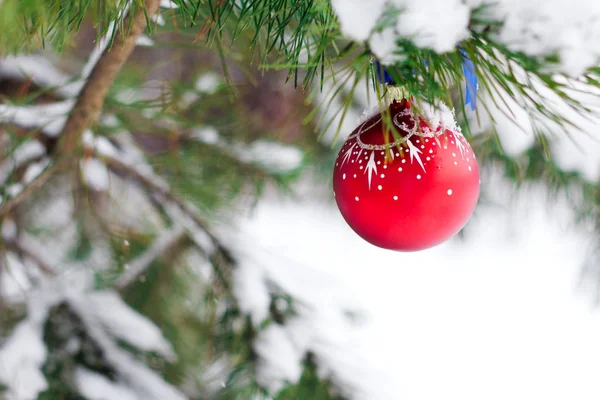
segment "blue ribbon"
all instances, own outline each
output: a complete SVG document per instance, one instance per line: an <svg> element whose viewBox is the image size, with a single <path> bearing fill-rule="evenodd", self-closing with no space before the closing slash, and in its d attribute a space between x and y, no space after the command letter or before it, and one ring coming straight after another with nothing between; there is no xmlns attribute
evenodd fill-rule
<svg viewBox="0 0 600 400"><path fill-rule="evenodd" d="M466 92L465 105L471 105L471 109L475 111L476 105L476 95L478 87L478 79L475 70L474 64L465 51L459 47L459 51L463 56L463 72L465 76L466 84Z"/></svg>
<svg viewBox="0 0 600 400"><path fill-rule="evenodd" d="M474 63L469 58L465 50L459 47L459 50L463 57L463 64L462 62L464 77L465 75L466 85L465 92L466 90L465 105L470 105L472 110L475 110L476 106L476 95L478 87L478 79L475 70ZM382 66L378 60L375 60L374 64L376 76L380 83L395 85L394 81L386 69ZM425 60L426 65L429 64Z"/></svg>
<svg viewBox="0 0 600 400"><path fill-rule="evenodd" d="M385 67L382 66L378 60L375 60L374 66L377 77L380 83L388 84L392 85L395 84L394 81L390 75Z"/></svg>

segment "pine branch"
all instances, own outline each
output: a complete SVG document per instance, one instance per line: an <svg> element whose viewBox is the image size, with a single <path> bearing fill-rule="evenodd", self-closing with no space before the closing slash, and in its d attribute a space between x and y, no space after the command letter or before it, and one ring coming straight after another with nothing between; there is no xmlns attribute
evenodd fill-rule
<svg viewBox="0 0 600 400"><path fill-rule="evenodd" d="M44 158L47 153L47 149L39 141L33 140L29 140L17 147L7 155L5 161L0 163L0 187L4 186L7 182L12 174L19 169L24 168Z"/></svg>
<svg viewBox="0 0 600 400"><path fill-rule="evenodd" d="M185 0L175 0L185 18L194 23L198 17L204 18L204 23L195 39L206 38L207 43L214 44L221 49L234 45L248 46L250 51L262 64L262 68L289 69L288 79L292 79L295 85L299 85L302 78L302 88L310 88L316 78L324 79L323 70L331 66L333 59L341 59L344 55L344 51L337 51L336 43L345 41L339 30L339 26L328 0L309 0L305 1L287 0L274 1L270 0L241 1L237 2L225 1L216 1L207 3Z"/></svg>
<svg viewBox="0 0 600 400"><path fill-rule="evenodd" d="M55 269L45 262L40 256L36 254L35 250L30 247L24 243L17 241L13 241L6 244L7 249L14 252L23 258L28 258L35 263L42 272L49 276L55 276L56 274Z"/></svg>
<svg viewBox="0 0 600 400"><path fill-rule="evenodd" d="M175 226L175 227L162 233L146 251L130 264L128 270L116 281L116 287L121 290L127 287L136 279L147 270L154 261L163 254L177 246L186 236L186 232L184 228L180 226Z"/></svg>
<svg viewBox="0 0 600 400"><path fill-rule="evenodd" d="M140 7L130 10L134 14L125 20L129 21L115 34L112 46L107 46L92 70L79 95L66 121L53 155L56 159L55 163L44 172L18 195L0 206L0 217L4 215L24 201L33 193L40 188L58 171L70 166L74 154L78 154L83 144L81 140L84 132L97 122L100 116L104 102L110 87L135 47L138 38L146 28L149 17L158 11L160 4L160 0L146 0L144 9Z"/></svg>
<svg viewBox="0 0 600 400"><path fill-rule="evenodd" d="M165 210L175 221L183 226L189 232L192 239L211 261L224 287L229 287L229 269L235 263L229 251L220 241L217 237L210 232L207 222L200 216L193 206L175 196L167 185L157 177L141 171L135 167L127 164L116 158L100 154L99 158L103 160L111 170L129 177L146 189L149 193L157 195Z"/></svg>
<svg viewBox="0 0 600 400"><path fill-rule="evenodd" d="M64 163L56 163L52 165L45 170L34 180L19 193L14 197L10 199L1 205L0 206L0 219L6 215L13 209L29 198L31 195L39 189L58 172L64 170L69 164L62 162Z"/></svg>
<svg viewBox="0 0 600 400"><path fill-rule="evenodd" d="M160 0L145 0L146 9L139 8L133 12L133 17L125 19L130 23L126 23L124 28L116 33L112 45L107 47L92 70L78 97L76 102L65 124L57 149L58 157L69 156L82 145L81 138L86 129L90 128L100 117L105 98L112 83L136 46L137 39L147 27L148 17L157 12L160 4Z"/></svg>
<svg viewBox="0 0 600 400"><path fill-rule="evenodd" d="M151 193L160 195L169 201L174 203L193 219L198 226L208 233L208 227L206 222L199 216L194 208L186 202L178 198L172 193L167 185L161 180L142 172L133 166L131 166L115 158L103 155L99 157L107 164L107 166L115 172L123 174L132 179ZM214 236L210 235L210 240L213 244L218 242ZM202 250L208 250L205 246Z"/></svg>

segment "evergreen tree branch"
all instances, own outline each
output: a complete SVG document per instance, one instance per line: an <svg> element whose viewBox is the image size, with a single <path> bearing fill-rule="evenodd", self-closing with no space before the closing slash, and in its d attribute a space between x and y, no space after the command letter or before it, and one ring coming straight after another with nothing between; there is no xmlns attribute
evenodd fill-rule
<svg viewBox="0 0 600 400"><path fill-rule="evenodd" d="M11 242L7 243L7 249L17 254L22 258L28 258L36 264L41 271L45 274L49 276L55 276L56 274L55 269L45 262L34 250L24 243L16 240Z"/></svg>
<svg viewBox="0 0 600 400"><path fill-rule="evenodd" d="M120 276L116 283L116 287L121 290L127 287L149 268L152 263L163 254L176 247L186 236L186 232L184 228L178 225L173 228L162 233L146 251L130 264L126 272Z"/></svg>
<svg viewBox="0 0 600 400"><path fill-rule="evenodd" d="M220 241L217 237L210 232L207 222L200 216L193 206L177 197L162 180L143 172L136 168L116 158L104 155L99 156L113 172L127 176L135 181L150 193L158 196L164 207L166 212L170 215L187 230L194 241L211 261L220 279L222 285L226 288L229 284L229 270L234 261L232 256L229 251ZM190 223L177 216L182 213L185 217L185 219L189 219Z"/></svg>
<svg viewBox="0 0 600 400"><path fill-rule="evenodd" d="M160 4L160 0L145 0L145 8L133 5L130 11L133 15L125 18L126 22L122 28L116 32L111 46L107 46L91 71L68 117L62 130L60 139L54 151L56 162L21 192L16 196L0 206L0 216L6 215L11 210L25 200L33 193L40 188L58 171L68 167L74 155L79 154L83 144L81 140L84 132L97 122L100 116L104 102L112 83L135 48L138 38L146 28L150 16L158 11Z"/></svg>
<svg viewBox="0 0 600 400"><path fill-rule="evenodd" d="M132 7L133 16L126 19L125 27L117 32L111 45L106 48L92 70L78 97L76 102L65 124L56 152L59 157L69 156L82 145L81 138L86 129L90 128L97 121L100 116L104 102L112 83L135 48L138 38L147 27L148 17L156 13L160 5L160 0L145 0L145 10L139 6L135 11Z"/></svg>
<svg viewBox="0 0 600 400"><path fill-rule="evenodd" d="M36 191L39 189L58 172L65 169L69 164L63 162L53 164L45 170L34 180L14 197L6 201L4 204L0 205L0 219L6 215L13 209L26 200Z"/></svg>

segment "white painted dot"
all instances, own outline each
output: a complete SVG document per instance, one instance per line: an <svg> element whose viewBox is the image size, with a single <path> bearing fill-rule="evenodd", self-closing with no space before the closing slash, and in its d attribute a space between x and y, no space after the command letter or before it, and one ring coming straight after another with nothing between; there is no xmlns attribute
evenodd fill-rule
<svg viewBox="0 0 600 400"><path fill-rule="evenodd" d="M451 140L451 144L454 144L456 142L452 141Z"/></svg>
<svg viewBox="0 0 600 400"><path fill-rule="evenodd" d="M421 149L424 149L426 147L423 145L421 145Z"/></svg>
<svg viewBox="0 0 600 400"><path fill-rule="evenodd" d="M402 171L402 167L399 167L398 170L400 173Z"/></svg>
<svg viewBox="0 0 600 400"><path fill-rule="evenodd" d="M425 142L428 143L429 141L429 139L425 139Z"/></svg>
<svg viewBox="0 0 600 400"><path fill-rule="evenodd" d="M470 159L468 158L465 160L468 162L470 162Z"/></svg>
<svg viewBox="0 0 600 400"><path fill-rule="evenodd" d="M383 151L381 151L381 155L384 155L386 153Z"/></svg>
<svg viewBox="0 0 600 400"><path fill-rule="evenodd" d="M428 162L431 158L430 157L426 157L426 159Z"/></svg>
<svg viewBox="0 0 600 400"><path fill-rule="evenodd" d="M346 175L344 172L343 177L344 181L346 179Z"/></svg>
<svg viewBox="0 0 600 400"><path fill-rule="evenodd" d="M355 161L356 160L352 160L351 163L354 163Z"/></svg>
<svg viewBox="0 0 600 400"><path fill-rule="evenodd" d="M393 196L394 201L395 200L398 200L398 196Z"/></svg>
<svg viewBox="0 0 600 400"><path fill-rule="evenodd" d="M385 174L381 174L381 178L385 178Z"/></svg>
<svg viewBox="0 0 600 400"><path fill-rule="evenodd" d="M382 190L382 185L378 185L378 190Z"/></svg>
<svg viewBox="0 0 600 400"><path fill-rule="evenodd" d="M361 164L363 161L364 160L359 160L359 164ZM354 162L353 160L352 162Z"/></svg>
<svg viewBox="0 0 600 400"><path fill-rule="evenodd" d="M421 175L417 175L416 177L417 179L421 179Z"/></svg>
<svg viewBox="0 0 600 400"><path fill-rule="evenodd" d="M447 146L443 146L445 150L446 148L447 150Z"/></svg>
<svg viewBox="0 0 600 400"><path fill-rule="evenodd" d="M451 154L453 155L451 156L456 157L456 154L454 153Z"/></svg>
<svg viewBox="0 0 600 400"><path fill-rule="evenodd" d="M429 150L429 153L432 154L433 152L433 150Z"/></svg>
<svg viewBox="0 0 600 400"><path fill-rule="evenodd" d="M359 201L359 197L357 195L355 198L355 201Z"/></svg>
<svg viewBox="0 0 600 400"><path fill-rule="evenodd" d="M419 141L417 138L416 143L420 143L420 139Z"/></svg>
<svg viewBox="0 0 600 400"><path fill-rule="evenodd" d="M363 168L363 166L360 166L361 171Z"/></svg>
<svg viewBox="0 0 600 400"><path fill-rule="evenodd" d="M355 178L358 176L355 174L352 176Z"/></svg>
<svg viewBox="0 0 600 400"><path fill-rule="evenodd" d="M405 163L407 161L404 159L403 158L402 163Z"/></svg>
<svg viewBox="0 0 600 400"><path fill-rule="evenodd" d="M380 165L381 163L381 161L377 161L377 164Z"/></svg>
<svg viewBox="0 0 600 400"><path fill-rule="evenodd" d="M401 155L398 153L394 154L398 157Z"/></svg>
<svg viewBox="0 0 600 400"><path fill-rule="evenodd" d="M468 166L468 170L471 171L472 171L472 170L471 166Z"/></svg>
<svg viewBox="0 0 600 400"><path fill-rule="evenodd" d="M383 168L386 169L387 169L387 165L384 165Z"/></svg>
<svg viewBox="0 0 600 400"><path fill-rule="evenodd" d="M452 189L448 189L447 192L447 193L449 196L452 195L453 192Z"/></svg>
<svg viewBox="0 0 600 400"><path fill-rule="evenodd" d="M457 165L457 163L458 162L454 161L454 165Z"/></svg>

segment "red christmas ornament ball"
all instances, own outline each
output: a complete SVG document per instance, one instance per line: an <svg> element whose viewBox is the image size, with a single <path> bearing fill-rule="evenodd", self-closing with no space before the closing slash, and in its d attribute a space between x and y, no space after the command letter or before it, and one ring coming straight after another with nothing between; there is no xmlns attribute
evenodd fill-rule
<svg viewBox="0 0 600 400"><path fill-rule="evenodd" d="M386 126L381 114L376 114L359 125L347 138L336 159L333 176L333 192L338 207L347 224L367 242L382 248L398 251L417 251L433 247L449 239L464 227L474 212L480 192L480 175L477 161L472 149L457 127L440 125L434 128L421 117L414 117L409 101L394 102L389 107L391 119L402 137L396 141L389 131L386 138Z"/></svg>

